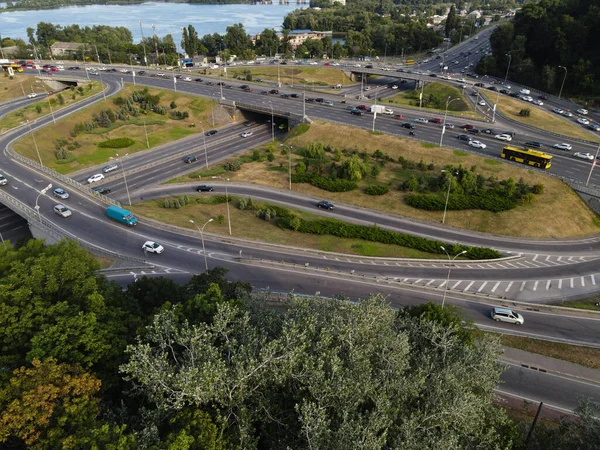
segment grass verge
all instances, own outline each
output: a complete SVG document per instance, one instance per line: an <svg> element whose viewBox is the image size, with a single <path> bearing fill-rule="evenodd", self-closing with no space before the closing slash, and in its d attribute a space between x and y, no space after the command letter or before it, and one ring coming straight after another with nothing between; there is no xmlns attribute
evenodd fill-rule
<svg viewBox="0 0 600 450"><path fill-rule="evenodd" d="M341 70L306 66L290 65L280 65L279 70L279 79L281 83L293 85L329 86L339 84L345 85L356 84ZM251 74L254 81L258 78L268 81L278 81L278 68L275 64L270 66L248 67L236 69L228 69L228 73L232 74L241 78L245 77L247 73Z"/></svg>
<svg viewBox="0 0 600 450"><path fill-rule="evenodd" d="M510 118L531 126L544 130L575 138L589 140L593 141L599 139L595 135L582 128L582 126L570 121L562 118L530 103L512 98L505 95L501 95L497 105L500 112ZM481 95L486 98L488 104L494 105L496 95L485 92L481 89ZM530 111L530 117L523 117L519 115L520 110L528 108Z"/></svg>
<svg viewBox="0 0 600 450"><path fill-rule="evenodd" d="M573 300L561 302L560 306L589 310L596 311L600 311L600 306L596 305L600 303L600 294L594 296L590 298L585 299Z"/></svg>
<svg viewBox="0 0 600 450"><path fill-rule="evenodd" d="M334 124L315 122L304 133L286 140L285 145L293 145L292 168L304 159L297 152L313 142L320 142L338 150L347 149L372 154L378 149L397 162L400 156L412 161L421 161L426 165L433 163L437 172L447 165L469 167L476 166L476 173L488 178L493 176L503 180L511 176L517 182L521 177L529 185L544 184L544 192L536 197L535 202L510 210L497 213L479 210L447 211L446 223L452 226L477 231L504 235L545 238L584 236L600 232L600 222L581 198L562 182L537 171L461 151L430 147L419 142L387 135L373 135L365 130ZM376 180L368 176L354 191L334 193L322 190L308 184L293 184L293 191L368 208L372 208L426 221L440 223L442 218L441 212L419 210L404 204L405 193L397 188L411 174L392 162L384 164ZM273 161L245 162L238 171L226 173L232 181L255 183L288 190L288 155L281 152L286 148L275 144ZM209 172L201 171L178 178L177 182L189 182L209 178L215 170L224 170L222 163L209 168ZM391 187L387 194L375 198L362 192L362 188L370 184L382 184ZM266 154L269 144L257 148L261 154ZM239 157L249 160L253 150Z"/></svg>
<svg viewBox="0 0 600 450"><path fill-rule="evenodd" d="M395 245L389 245L354 239L347 239L330 236L320 236L280 229L274 225L265 223L265 220L256 217L253 212L240 210L236 207L237 201L230 201L230 210L232 229L232 236L283 245L314 249L324 251L378 257L419 258L436 258L440 256ZM193 225L188 221L193 220L197 223L204 223L210 218L216 218L206 227L205 232L228 235L227 210L226 204L204 204L192 203L177 209L164 208L160 206L161 200L149 200L128 207L133 213L174 225L195 230ZM318 215L302 211L295 211L299 216L308 220L322 218Z"/></svg>
<svg viewBox="0 0 600 450"><path fill-rule="evenodd" d="M0 121L0 132L4 132L8 130L27 123L28 120L32 121L53 112L57 112L66 107L90 97L102 91L102 85L98 82L90 82L81 85L81 90L74 88L58 92L18 110L6 114ZM38 83L30 83L36 85L32 90L38 93L43 93L52 90L44 85L42 86L38 85L43 83L37 79ZM61 104L61 96L63 100Z"/></svg>
<svg viewBox="0 0 600 450"><path fill-rule="evenodd" d="M439 82L432 82L425 85L423 89L423 110L429 112L438 112L442 115L445 111L445 104L448 97L461 99L460 100L449 103L448 110L448 114L461 117L470 118L476 118L480 117L474 110L466 98L460 90L452 86ZM382 100L383 103L389 103L404 106L419 107L419 100L420 90L412 90L400 93L390 98Z"/></svg>
<svg viewBox="0 0 600 450"><path fill-rule="evenodd" d="M167 109L167 115L161 115L153 112L143 113L124 121L116 120L106 127L99 127L89 131L84 131L72 138L72 131L77 124L91 122L94 117L109 109L116 113L120 107L115 104L117 98L127 98L135 91L141 91L142 88L126 85L125 89L116 96L94 104L78 113L64 118L35 133L41 158L45 165L62 173L68 173L88 167L109 162L117 152L134 153L147 149L146 134L151 148L194 134L203 132L198 124L203 122L205 131L211 127L214 107L215 128L231 121L229 113L209 99L195 97L167 90L148 89L149 94L160 97L160 105ZM31 136L27 136L14 143L13 147L17 152L34 160L38 160ZM97 145L104 140L128 137L135 142L125 149L101 148ZM65 139L71 158L58 161L55 148L61 139ZM190 117L180 120L170 119L169 112L174 110L188 113Z"/></svg>
<svg viewBox="0 0 600 450"><path fill-rule="evenodd" d="M542 355L558 359L594 369L600 369L600 349L596 348L570 345L562 343L541 340L518 336L501 334L500 336L501 344L504 346Z"/></svg>
<svg viewBox="0 0 600 450"><path fill-rule="evenodd" d="M40 94L51 89L40 80L33 76L20 73L14 75L11 79L6 72L0 78L0 102L2 102L25 97L30 93L34 92Z"/></svg>

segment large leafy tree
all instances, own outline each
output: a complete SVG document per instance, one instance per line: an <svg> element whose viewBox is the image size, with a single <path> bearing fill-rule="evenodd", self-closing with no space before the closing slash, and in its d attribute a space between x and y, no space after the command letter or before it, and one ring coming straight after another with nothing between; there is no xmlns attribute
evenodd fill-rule
<svg viewBox="0 0 600 450"><path fill-rule="evenodd" d="M511 443L500 436L498 430L508 423L503 413L492 405L493 390L503 369L495 362L500 350L497 344L484 341L477 347L465 340L454 320L447 320L442 324L425 318L396 313L380 299L374 298L356 305L343 301L325 301L292 298L283 312L264 311L260 301L250 303L246 309L228 303L220 304L211 324L190 324L173 310L166 310L158 314L140 342L128 349L130 360L121 369L161 411L174 411L200 408L211 413L213 422L223 424L220 432L238 447L281 449L292 448L363 449L394 448L421 449L510 448Z"/></svg>
<svg viewBox="0 0 600 450"><path fill-rule="evenodd" d="M240 24L234 24L226 28L226 33L224 37L224 41L230 53L237 56L243 58L243 55L246 55L253 50L252 40L245 30L243 24L239 23Z"/></svg>

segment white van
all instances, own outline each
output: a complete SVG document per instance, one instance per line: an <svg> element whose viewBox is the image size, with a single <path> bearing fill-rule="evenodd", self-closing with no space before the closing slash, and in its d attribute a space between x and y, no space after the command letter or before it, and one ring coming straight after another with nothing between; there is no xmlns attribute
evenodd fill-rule
<svg viewBox="0 0 600 450"><path fill-rule="evenodd" d="M518 325L522 325L524 322L523 316L518 313L506 308L494 307L490 314L491 318L498 322L501 321L511 323Z"/></svg>
<svg viewBox="0 0 600 450"><path fill-rule="evenodd" d="M530 95L530 90L525 88L520 90L520 94L526 95Z"/></svg>

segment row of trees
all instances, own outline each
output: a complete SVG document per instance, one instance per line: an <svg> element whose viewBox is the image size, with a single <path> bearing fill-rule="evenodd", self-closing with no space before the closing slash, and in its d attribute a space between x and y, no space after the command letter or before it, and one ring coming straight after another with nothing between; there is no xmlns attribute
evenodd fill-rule
<svg viewBox="0 0 600 450"><path fill-rule="evenodd" d="M596 2L573 0L541 0L526 4L517 13L513 23L501 25L493 33L490 39L493 56L483 58L477 68L478 73L484 73L504 77L510 60L509 78L527 85L558 94L564 78L564 90L580 96L599 96L600 88L594 81L600 79L600 51L596 42L597 32L600 27L600 16Z"/></svg>

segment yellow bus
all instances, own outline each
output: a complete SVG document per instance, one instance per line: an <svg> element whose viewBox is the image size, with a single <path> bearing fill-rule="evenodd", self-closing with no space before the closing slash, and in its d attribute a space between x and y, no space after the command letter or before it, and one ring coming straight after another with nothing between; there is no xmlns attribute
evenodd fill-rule
<svg viewBox="0 0 600 450"><path fill-rule="evenodd" d="M501 155L502 158L536 167L538 168L549 169L551 166L552 155L540 151L529 149L521 149L511 146L507 146L503 148Z"/></svg>
<svg viewBox="0 0 600 450"><path fill-rule="evenodd" d="M415 61L413 60L409 60L405 61L405 64L408 65L414 65L415 63Z"/></svg>

